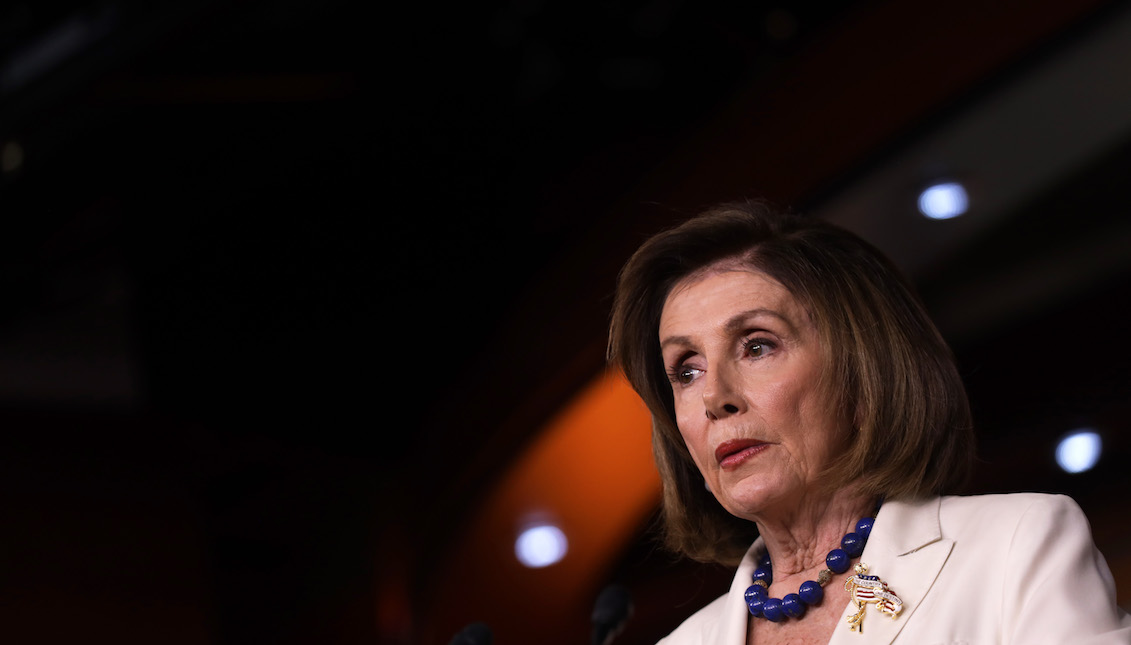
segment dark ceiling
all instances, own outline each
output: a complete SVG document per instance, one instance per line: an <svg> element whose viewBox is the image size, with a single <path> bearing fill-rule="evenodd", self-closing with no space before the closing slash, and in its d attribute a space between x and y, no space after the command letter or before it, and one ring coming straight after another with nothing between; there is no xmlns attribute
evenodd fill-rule
<svg viewBox="0 0 1131 645"><path fill-rule="evenodd" d="M689 3L666 0L588 4L538 1L393 5L330 1L11 3L0 11L0 213L6 226L0 249L0 419L4 419L2 576L0 614L15 640L214 643L425 642L435 568L486 491L552 415L603 367L604 327L616 270L643 237L715 201L760 196L815 214L935 131L1125 13L1125 2L954 3L946 8L896 2ZM1128 473L1115 466L1130 451L1131 360L1122 315L1131 294L1129 263L1116 260L1022 303L1024 315L989 318L956 306L970 285L997 285L991 300L1070 272L1041 260L1083 263L1100 256L1098 241L1126 240L1131 144L1113 137L1101 151L1044 183L914 275L939 320L966 321L949 329L978 414L984 464L971 492L1026 489L1065 491L1080 498L1123 586L1131 576L1131 545L1124 536ZM634 588L639 611L622 643L648 643L695 608L667 609L673 590L693 579L698 599L715 594L723 573L699 573L655 554L645 525L606 578ZM1057 435L1081 423L1102 428L1109 450L1097 471L1073 478L1056 472L1046 456Z"/></svg>

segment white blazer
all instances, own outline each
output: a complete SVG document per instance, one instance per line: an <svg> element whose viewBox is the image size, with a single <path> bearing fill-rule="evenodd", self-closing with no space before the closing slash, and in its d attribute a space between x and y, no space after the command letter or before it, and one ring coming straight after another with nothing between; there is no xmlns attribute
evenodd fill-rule
<svg viewBox="0 0 1131 645"><path fill-rule="evenodd" d="M879 576L904 603L901 613L893 620L868 604L861 633L850 631L846 620L856 609L850 602L832 636L829 645L979 645L983 644L1022 645L1131 645L1131 617L1116 605L1113 578L1101 554L1094 546L1086 517L1073 500L1061 495L1011 494L940 498L911 503L888 501L882 506L860 561L868 564L868 574ZM743 597L763 545L760 537L742 559L729 592L696 613L662 641L662 645L744 645L749 614ZM847 573L828 583L842 585Z"/></svg>

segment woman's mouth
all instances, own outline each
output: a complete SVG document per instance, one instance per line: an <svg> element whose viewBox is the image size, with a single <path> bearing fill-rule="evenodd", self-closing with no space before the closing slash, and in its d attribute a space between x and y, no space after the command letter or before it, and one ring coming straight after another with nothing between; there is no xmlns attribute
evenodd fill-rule
<svg viewBox="0 0 1131 645"><path fill-rule="evenodd" d="M736 468L749 458L765 450L769 444L758 440L750 439L733 439L722 443L716 448L715 455L718 465L724 470L730 470Z"/></svg>

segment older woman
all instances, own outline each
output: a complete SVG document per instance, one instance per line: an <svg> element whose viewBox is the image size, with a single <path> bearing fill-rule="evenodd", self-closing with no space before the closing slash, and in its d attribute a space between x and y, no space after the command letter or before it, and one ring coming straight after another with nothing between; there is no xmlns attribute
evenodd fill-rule
<svg viewBox="0 0 1131 645"><path fill-rule="evenodd" d="M647 241L622 270L613 315L609 352L652 412L654 453L663 482L666 539L670 547L693 558L738 566L730 591L691 617L665 640L664 644L823 643L1131 643L1131 619L1115 605L1113 580L1079 508L1067 497L1030 494L940 498L959 489L971 465L973 445L969 407L951 352L899 271L875 249L851 233L817 220L777 213L758 203L719 207Z"/></svg>

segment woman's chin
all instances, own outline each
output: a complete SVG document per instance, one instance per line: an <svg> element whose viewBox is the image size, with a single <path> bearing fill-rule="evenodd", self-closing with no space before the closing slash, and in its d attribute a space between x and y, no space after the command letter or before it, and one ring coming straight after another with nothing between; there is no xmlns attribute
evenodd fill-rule
<svg viewBox="0 0 1131 645"><path fill-rule="evenodd" d="M725 501L721 501L724 508L734 516L754 521L759 518L763 518L768 513L772 513L775 508L795 507L798 496L785 487L773 486L767 486L764 480L757 482L744 480L725 490L726 494Z"/></svg>
<svg viewBox="0 0 1131 645"><path fill-rule="evenodd" d="M773 501L760 491L743 491L733 491L721 502L724 508L733 515L753 521L765 511Z"/></svg>

